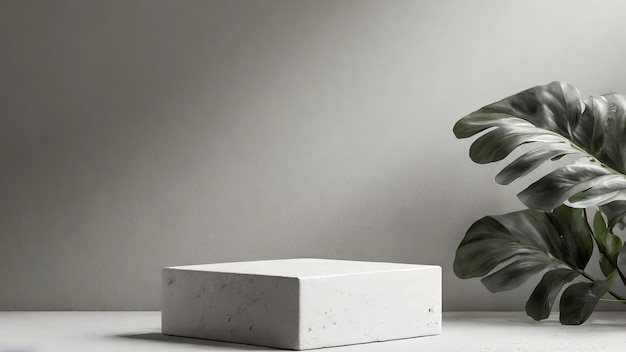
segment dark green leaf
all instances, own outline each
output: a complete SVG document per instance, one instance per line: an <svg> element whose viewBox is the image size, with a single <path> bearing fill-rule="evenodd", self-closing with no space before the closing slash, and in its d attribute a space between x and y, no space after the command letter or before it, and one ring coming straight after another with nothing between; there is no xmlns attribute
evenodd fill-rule
<svg viewBox="0 0 626 352"><path fill-rule="evenodd" d="M580 120L584 104L577 89L567 83L559 82L553 82L549 84L531 88L486 106L471 114L457 123L454 129L455 134L459 139L471 136L482 131L486 128L497 126L504 120L505 124L517 123L517 120L507 121L507 119L515 118L527 121L540 128L555 132L564 136L569 136L569 132Z"/></svg>
<svg viewBox="0 0 626 352"><path fill-rule="evenodd" d="M600 253L600 267L604 275L608 277L617 267L617 259L619 252L622 247L622 240L617 236L608 228L602 215L602 212L598 211L594 217L594 232L597 240Z"/></svg>
<svg viewBox="0 0 626 352"><path fill-rule="evenodd" d="M528 279L551 265L556 265L556 263L547 260L543 262L534 260L530 261L525 258L516 260L493 273L483 278L481 281L486 288L491 292L495 293L510 290L518 287L527 281Z"/></svg>
<svg viewBox="0 0 626 352"><path fill-rule="evenodd" d="M516 288L531 276L548 267L559 267L584 268L591 255L593 244L589 228L582 214L582 210L561 206L551 213L547 213L529 209L502 215L484 217L473 224L467 232L457 250L454 265L454 273L461 278L484 277L483 284L491 291L495 292Z"/></svg>
<svg viewBox="0 0 626 352"><path fill-rule="evenodd" d="M614 201L600 207L602 212L606 215L607 218L608 228L612 230L617 226L620 229L624 229L626 226L624 219L626 216L626 201Z"/></svg>
<svg viewBox="0 0 626 352"><path fill-rule="evenodd" d="M490 272L498 265L518 255L529 256L535 254L536 250L526 247L508 239L492 238L494 239L469 243L461 247L457 252L453 267L455 274L460 278L465 279L485 276ZM490 255L483 255L488 252Z"/></svg>
<svg viewBox="0 0 626 352"><path fill-rule="evenodd" d="M580 208L597 205L602 205L617 200L622 200L626 199L626 177L619 175L607 175L595 178L588 186L588 188L571 196L568 200L569 203L574 204Z"/></svg>
<svg viewBox="0 0 626 352"><path fill-rule="evenodd" d="M534 142L540 142L560 144L566 145L566 142L560 135L547 133L529 124L527 126L519 126L521 125L501 127L490 131L478 138L470 147L470 158L475 162L481 164L502 160L510 154L515 149L523 144Z"/></svg>
<svg viewBox="0 0 626 352"><path fill-rule="evenodd" d="M585 138L579 138L578 144L611 168L622 174L626 174L626 139L623 137L626 136L626 96L619 94L608 94L602 96L589 98L586 103L587 107L583 116L585 120L593 120L594 128L589 128L590 122L578 127L579 134Z"/></svg>
<svg viewBox="0 0 626 352"><path fill-rule="evenodd" d="M593 243L592 234L586 219L583 209L570 208L564 205L554 209L551 214L547 214L552 224L559 235L561 248L560 257L566 264L572 267L584 270L593 252Z"/></svg>
<svg viewBox="0 0 626 352"><path fill-rule="evenodd" d="M561 204L563 204L568 198L577 193L593 186L593 180L610 174L610 172L599 166L591 164L575 164L562 167L550 173L534 183L518 194L518 198L529 208L546 211L550 211Z"/></svg>
<svg viewBox="0 0 626 352"><path fill-rule="evenodd" d="M529 173L538 167L546 161L561 157L567 154L571 154L572 150L568 147L560 148L557 146L546 147L545 145L539 145L538 147L522 155L503 169L495 178L496 182L503 185L509 184L521 177Z"/></svg>
<svg viewBox="0 0 626 352"><path fill-rule="evenodd" d="M487 163L502 160L521 145L538 144L533 149L515 160L502 170L495 178L498 183L507 184L527 174L542 164L566 155L576 155L587 164L573 164L558 169L537 181L519 194L520 200L530 208L547 211L565 203L573 207L601 206L614 201L626 200L626 110L626 97L618 94L595 96L583 101L577 89L567 83L553 82L546 85L531 88L484 107L464 117L455 124L454 133L459 138L466 138L484 132L470 147L470 156L476 163Z"/></svg>
<svg viewBox="0 0 626 352"><path fill-rule="evenodd" d="M600 268L602 272L605 276L607 276L611 273L616 270L616 264L611 262L611 260L606 257L607 256L601 255L599 261Z"/></svg>
<svg viewBox="0 0 626 352"><path fill-rule="evenodd" d="M550 271L545 274L544 275L526 303L525 309L527 314L535 320L542 320L548 318L555 300L558 294L564 285L572 280L580 274L570 269L563 268Z"/></svg>
<svg viewBox="0 0 626 352"><path fill-rule="evenodd" d="M573 132L580 146L593 155L597 155L603 150L605 139L605 127L606 129L609 110L609 103L607 99L603 97L592 96L585 101L586 108L583 113L583 117L577 129Z"/></svg>
<svg viewBox="0 0 626 352"><path fill-rule="evenodd" d="M484 131L490 128L504 124L511 126L518 124L521 126L529 126L528 122L505 113L489 112L484 112L480 110L469 115L465 118L457 122L453 128L454 135L458 138L467 138Z"/></svg>
<svg viewBox="0 0 626 352"><path fill-rule="evenodd" d="M570 286L563 292L560 303L560 320L563 325L579 325L585 322L590 316L598 302L608 291L614 276L614 272L606 280L589 283L577 283Z"/></svg>
<svg viewBox="0 0 626 352"><path fill-rule="evenodd" d="M623 275L626 271L626 245L624 245L619 251L617 255L617 261L616 266L621 279L625 286L626 284L626 277Z"/></svg>
<svg viewBox="0 0 626 352"><path fill-rule="evenodd" d="M593 222L593 227L595 235L599 238L604 238L607 232L607 226L602 215L602 212L599 211L595 214Z"/></svg>

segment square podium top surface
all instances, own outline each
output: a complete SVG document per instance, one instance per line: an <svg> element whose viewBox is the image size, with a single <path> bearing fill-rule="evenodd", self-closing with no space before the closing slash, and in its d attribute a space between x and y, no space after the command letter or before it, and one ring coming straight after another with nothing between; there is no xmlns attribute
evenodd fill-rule
<svg viewBox="0 0 626 352"><path fill-rule="evenodd" d="M170 267L165 269L230 273L298 278L309 278L371 273L379 272L424 270L428 269L439 268L439 266L393 263L340 260L305 258L300 258L296 259L287 259L207 264Z"/></svg>

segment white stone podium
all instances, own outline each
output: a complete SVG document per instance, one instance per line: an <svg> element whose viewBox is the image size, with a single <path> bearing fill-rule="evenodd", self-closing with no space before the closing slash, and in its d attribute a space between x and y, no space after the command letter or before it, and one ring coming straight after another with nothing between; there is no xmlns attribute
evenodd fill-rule
<svg viewBox="0 0 626 352"><path fill-rule="evenodd" d="M441 330L441 268L437 266L319 259L287 259L277 260L166 267L162 272L163 285L162 330L165 334L298 350L310 349L439 334Z"/></svg>

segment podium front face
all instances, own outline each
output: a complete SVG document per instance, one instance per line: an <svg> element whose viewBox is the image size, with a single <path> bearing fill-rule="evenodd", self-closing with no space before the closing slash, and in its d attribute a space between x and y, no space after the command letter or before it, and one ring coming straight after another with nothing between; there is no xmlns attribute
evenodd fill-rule
<svg viewBox="0 0 626 352"><path fill-rule="evenodd" d="M294 259L225 263L163 268L162 332L166 334L298 350L327 347L440 334L441 330L441 268L437 266L302 258Z"/></svg>

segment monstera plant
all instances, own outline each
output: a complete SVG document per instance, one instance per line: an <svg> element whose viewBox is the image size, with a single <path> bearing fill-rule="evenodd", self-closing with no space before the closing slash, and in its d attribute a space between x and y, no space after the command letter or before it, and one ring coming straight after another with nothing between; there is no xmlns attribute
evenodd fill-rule
<svg viewBox="0 0 626 352"><path fill-rule="evenodd" d="M539 169L540 178L518 194L518 198L528 209L500 215L482 217L472 225L459 245L454 262L454 272L460 279L482 277L482 283L490 292L500 292L517 288L532 277L544 273L525 305L526 313L535 320L547 319L558 296L562 291L559 306L561 324L581 324L587 320L600 300L626 303L626 299L615 291L626 284L626 248L620 235L626 214L626 96L618 94L599 95L583 99L576 88L562 81L531 88L484 107L460 119L452 129L458 139L479 135L470 148L469 154L473 161L480 164L502 161L516 149L519 155L507 164L495 178L497 183L507 185L543 165L552 166ZM586 268L595 247L599 253L599 269L594 277Z"/></svg>

